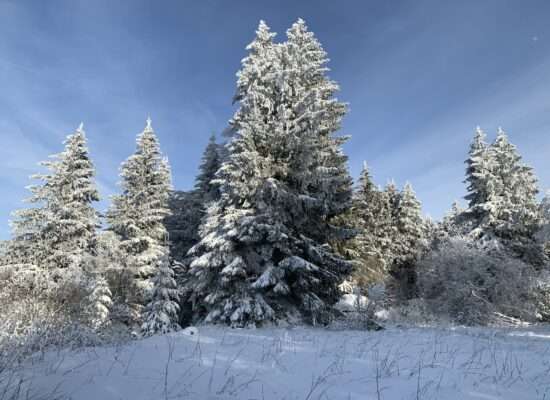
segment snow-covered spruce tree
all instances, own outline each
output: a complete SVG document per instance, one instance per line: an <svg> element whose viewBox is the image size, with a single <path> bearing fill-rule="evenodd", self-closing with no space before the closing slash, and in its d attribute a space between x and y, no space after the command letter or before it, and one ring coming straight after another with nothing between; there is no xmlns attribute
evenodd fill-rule
<svg viewBox="0 0 550 400"><path fill-rule="evenodd" d="M148 119L145 129L137 138L137 147L135 153L122 164L120 173L122 193L113 197L112 204L107 214L107 219L111 229L120 237L120 248L126 255L126 268L130 270L134 278L126 302L133 305L137 310L148 303L151 294L152 284L151 278L156 274L159 261L165 254L168 244L167 232L163 223L165 218L169 214L168 201L171 189L171 179L168 161L162 157L158 140Z"/></svg>
<svg viewBox="0 0 550 400"><path fill-rule="evenodd" d="M260 324L267 321L303 318L315 323L327 317L338 296L337 285L350 270L350 265L335 254L327 243L345 230L331 225L330 220L350 207L351 183L339 145L341 141L333 137L346 108L331 97L338 87L324 76L326 55L317 41L307 30L303 21L299 21L288 31L288 42L282 45L273 44L273 35L262 21L255 39L248 47L250 55L243 60L243 67L239 75L237 99L240 106L231 122L233 137L228 146L228 156L217 174L222 198L209 207L207 217L201 228L201 242L190 251L195 257L191 265L191 277L188 284L192 292L191 298L199 315L207 321L237 325Z"/></svg>
<svg viewBox="0 0 550 400"><path fill-rule="evenodd" d="M489 152L492 164L489 192L484 206L488 214L485 222L490 230L499 238L514 240L524 238L532 238L540 223L540 217L536 196L538 192L537 181L531 168L524 164L514 145L510 143L504 131L500 127L496 140L490 147Z"/></svg>
<svg viewBox="0 0 550 400"><path fill-rule="evenodd" d="M464 183L466 183L468 194L464 197L468 202L467 218L474 226L478 226L481 221L486 217L487 211L484 207L488 196L491 175L491 171L493 167L486 140L486 136L480 127L477 127L468 154L468 158L465 162L467 166L466 169L466 177Z"/></svg>
<svg viewBox="0 0 550 400"><path fill-rule="evenodd" d="M33 196L25 201L30 203L36 201L33 207L19 210L12 213L14 220L11 221L11 229L12 239L8 242L4 258L6 264L26 264L30 267L32 265L37 266L39 262L45 259L48 253L42 234L42 226L45 220L44 213L45 211L42 205L38 204L35 187L29 185L29 189L33 192Z"/></svg>
<svg viewBox="0 0 550 400"><path fill-rule="evenodd" d="M216 141L216 137L213 133L210 138L208 143L204 151L199 169L199 173L196 178L195 185L195 192L203 204L208 204L219 199L220 195L219 185L215 181L216 172L218 171L221 165L220 145Z"/></svg>
<svg viewBox="0 0 550 400"><path fill-rule="evenodd" d="M550 190L547 190L544 195L539 206L539 212L544 223L550 223Z"/></svg>
<svg viewBox="0 0 550 400"><path fill-rule="evenodd" d="M199 173L196 178L194 190L185 192L181 191L173 191L170 196L169 205L171 213L164 221L170 237L171 256L180 262L186 263L185 260L188 250L199 241L198 229L206 213L208 204L219 199L220 195L219 186L215 181L215 175L221 165L221 147L216 141L215 135L212 135L204 151L199 169Z"/></svg>
<svg viewBox="0 0 550 400"><path fill-rule="evenodd" d="M44 189L42 185L32 185L27 187L32 193L31 197L25 200L31 207L18 210L12 213L14 219L10 222L12 237L7 246L5 256L7 264L27 264L36 266L48 257L47 248L44 238L44 232L47 221L46 217L47 213L47 200L49 193ZM30 178L40 179L41 176L34 175Z"/></svg>
<svg viewBox="0 0 550 400"><path fill-rule="evenodd" d="M466 221L472 217L466 214L464 208L460 205L458 201L454 201L449 212L448 210L440 221L433 221L428 215L424 219L424 232L423 237L426 244L422 250L421 258L429 253L437 251L442 245L446 245L448 241L454 238L462 238L468 236L471 230L471 221Z"/></svg>
<svg viewBox="0 0 550 400"><path fill-rule="evenodd" d="M189 293L185 289L190 259L187 255L189 249L199 242L199 227L205 218L208 205L220 198L219 184L215 181L216 173L221 165L222 150L220 145L216 143L216 136L212 135L204 151L199 169L199 173L195 181L195 186L193 190L185 192L181 191L175 191L171 193L169 203L171 214L165 220L165 225L168 231L170 240L170 253L177 266L175 277L178 287L181 291L180 296L180 322L182 326L190 322L192 315L192 305L188 302Z"/></svg>
<svg viewBox="0 0 550 400"><path fill-rule="evenodd" d="M153 279L153 286L151 298L145 309L143 321L141 328L143 335L148 336L158 333L166 333L178 329L179 325L177 324L179 307L178 303L179 297L179 293L174 276L174 272L170 262L170 257L166 254L159 259L156 273Z"/></svg>
<svg viewBox="0 0 550 400"><path fill-rule="evenodd" d="M535 279L535 283L531 289L531 293L535 300L535 304L537 311L537 320L544 322L550 322L550 272L547 270L542 270Z"/></svg>
<svg viewBox="0 0 550 400"><path fill-rule="evenodd" d="M45 234L47 238L54 238L53 242L48 240L48 245L53 252L50 258L46 260L50 265L61 266L67 266L79 263L84 255L94 251L96 231L99 226L98 212L92 207L92 203L99 200L99 195L94 181L95 169L89 156L85 134L81 123L78 130L66 139L64 152L57 156L58 161L50 164L55 173L53 181L48 182L55 186L58 193L55 199L55 204L48 205L53 220L49 221Z"/></svg>
<svg viewBox="0 0 550 400"><path fill-rule="evenodd" d="M87 322L93 329L97 330L106 325L110 315L110 309L113 303L112 298L112 294L106 279L102 274L89 274L87 281L87 289L89 293L85 300L83 314Z"/></svg>
<svg viewBox="0 0 550 400"><path fill-rule="evenodd" d="M421 213L421 203L417 198L411 184L407 182L404 187L400 197L399 205L397 211L397 228L400 236L399 245L402 246L401 251L399 251L397 257L406 258L415 253L414 249L417 248L422 239L422 229L423 221Z"/></svg>
<svg viewBox="0 0 550 400"><path fill-rule="evenodd" d="M272 32L265 22L260 20L255 39L245 49L250 53L241 61L242 65L241 70L237 72L237 89L232 102L239 102L239 108L232 118L229 122L229 128L223 133L227 136L231 137L238 133L239 127L247 122L249 114L255 111L250 107L260 107L256 112L267 115L274 104L274 79L280 71L280 60L278 60L278 49L272 40L277 34ZM259 97L254 101L246 99L255 93ZM225 156L229 156L229 150L225 152Z"/></svg>
<svg viewBox="0 0 550 400"><path fill-rule="evenodd" d="M366 289L368 285L374 282L380 282L385 279L390 263L391 236L392 222L388 198L385 192L376 187L372 180L366 163L365 162L359 178L358 184L353 196L351 213L355 226L360 231L350 242L350 248L354 251L352 255L356 262L356 266L353 275L354 279L359 286Z"/></svg>
<svg viewBox="0 0 550 400"><path fill-rule="evenodd" d="M297 156L293 157L290 167L298 179L297 184L303 188L308 186L310 192L324 200L317 205L324 207L328 220L344 213L349 209L353 183L348 171L347 158L343 153L341 147L350 137L333 136L340 127L341 121L346 112L346 105L333 97L340 87L326 76L328 59L326 53L312 32L309 32L304 21L300 18L287 32L287 42L282 45L282 54L284 69L284 79L281 85L283 95L290 107L286 112L293 116L289 138L295 145L291 152L297 152ZM350 230L332 225L332 236L337 237L350 237ZM312 223L310 234L314 235L319 227L322 231L322 226L317 227L315 219L307 218L308 222ZM289 126L285 120L282 128L284 132ZM311 170L303 168L309 162Z"/></svg>
<svg viewBox="0 0 550 400"><path fill-rule="evenodd" d="M394 263L398 236L399 236L397 220L398 208L401 195L393 181L389 182L384 189L375 186L371 179L366 163L360 175L359 181L353 196L352 207L345 217L348 224L356 229L357 235L351 239L345 241L341 252L354 261L355 267L354 277L355 281L362 280L365 284L383 280Z"/></svg>
<svg viewBox="0 0 550 400"><path fill-rule="evenodd" d="M10 245L10 241L8 240L0 240L0 266L9 264L8 259L8 249Z"/></svg>
<svg viewBox="0 0 550 400"><path fill-rule="evenodd" d="M327 55L313 33L308 31L304 21L300 19L287 31L287 42L280 46L284 77L278 87L284 100L279 108L278 135L272 138L275 144L283 142L275 159L275 176L286 176L286 182L279 186L279 196L284 198L292 189L295 193L287 198L283 210L291 210L287 224L294 233L294 243L301 251L292 250L293 255L289 255L279 263L287 272L286 284L292 283L296 279L293 290L295 296L299 293L301 313L315 322L327 310L330 314L330 306L339 296L337 286L349 270L350 265L340 258L328 244L334 240L349 239L356 232L339 223L337 218L349 210L351 205L352 183L347 164L347 157L343 154L341 146L348 138L333 135L340 129L341 121L346 112L346 105L334 98L339 86L327 77ZM302 266L302 259L318 267L320 271Z"/></svg>
<svg viewBox="0 0 550 400"><path fill-rule="evenodd" d="M129 258L127 252L121 246L121 239L116 233L110 230L105 230L98 233L96 251L93 257L90 257L88 263L85 264L90 289L94 287L97 279L105 278L107 282L107 286L111 293L111 305L108 307L110 312L108 319L129 325L139 319L138 310L133 305L128 303L129 299L133 299L134 287L134 271L128 267ZM101 281L97 284L102 285Z"/></svg>
<svg viewBox="0 0 550 400"><path fill-rule="evenodd" d="M541 245L546 255L550 257L550 191L547 191L544 196L539 206L539 214L541 219L540 228L536 235L536 239Z"/></svg>
<svg viewBox="0 0 550 400"><path fill-rule="evenodd" d="M401 194L398 189L394 181L390 180L386 185L384 189L386 193L388 201L390 206L392 218L393 220L397 220L397 212L401 196Z"/></svg>
<svg viewBox="0 0 550 400"><path fill-rule="evenodd" d="M410 298L414 296L416 279L415 266L423 240L423 219L421 213L421 206L410 183L406 183L400 195L398 206L396 212L395 226L397 234L393 241L392 252L394 257L392 274L397 279L397 283L399 287L399 294L405 298Z"/></svg>
<svg viewBox="0 0 550 400"><path fill-rule="evenodd" d="M542 221L541 222L546 224L550 223L550 190L547 190L544 195L539 206L539 211L540 217Z"/></svg>
<svg viewBox="0 0 550 400"><path fill-rule="evenodd" d="M43 182L30 188L32 195L30 202L35 206L16 213L16 219L13 223L14 234L11 261L15 264L27 264L15 266L14 270L24 283L19 290L28 303L20 308L29 314L20 320L21 331L33 331L33 325L40 326L42 343L50 345L56 341L65 342L72 339L66 337L68 333L75 335L74 327L93 322L87 318L87 310L91 303L86 277L92 272L95 276L101 276L98 271L87 269L89 260L95 257L98 216L92 204L99 199L94 180L95 171L88 152L85 134L82 125L74 133L66 138L64 151L52 157L50 161L41 164L48 169L48 173L34 176ZM10 293L14 302L22 303L16 294L17 289Z"/></svg>
<svg viewBox="0 0 550 400"><path fill-rule="evenodd" d="M540 212L536 198L538 191L536 178L531 168L525 165L515 146L511 144L503 130L499 128L497 137L487 150L490 166L490 172L488 176L487 199L478 206L485 211L484 217L472 232L472 236L478 239L477 244L485 248L508 252L510 256L518 258L527 263L539 268L547 262L547 257L543 251L543 247L536 237L541 225Z"/></svg>
<svg viewBox="0 0 550 400"><path fill-rule="evenodd" d="M88 295L84 305L86 318L95 329L104 326L106 321L113 320L126 323L130 321L132 312L126 302L130 295L133 279L131 272L126 266L127 253L120 248L120 239L114 232L107 230L98 233L94 255L87 257L83 266L85 272L84 277L85 284Z"/></svg>
<svg viewBox="0 0 550 400"><path fill-rule="evenodd" d="M391 222L390 226L387 231L390 238L392 244L389 253L389 260L390 264L393 264L393 261L396 256L396 248L398 235L397 224L397 216L398 210L401 194L393 180L390 180L386 185L383 190L386 203L388 207Z"/></svg>
<svg viewBox="0 0 550 400"><path fill-rule="evenodd" d="M31 186L32 197L27 201L38 206L15 212L16 219L13 223L13 248L22 262L35 264L48 269L65 268L71 266L77 266L85 255L93 251L95 243L96 230L99 225L98 216L92 204L100 199L94 181L95 169L89 156L85 133L81 124L74 134L68 136L65 142L65 149L62 153L52 156L53 160L40 163L49 170L48 174L33 175L33 178L43 180L42 185Z"/></svg>
<svg viewBox="0 0 550 400"><path fill-rule="evenodd" d="M191 264L190 278L187 285L196 314L208 321L219 321L237 324L274 319L274 311L260 293L256 294L250 287L246 261L243 256L258 260L255 275L261 273L260 261L271 256L268 245L257 244L249 250L242 247L239 236L243 236L243 221L246 216L251 224L257 224L253 206L262 183L262 171L258 171L261 158L259 142L265 148L269 144L265 137L267 130L264 121L269 115L270 103L269 92L274 92L274 71L279 67L272 33L264 22L260 21L255 40L247 48L249 55L242 61L243 67L238 75L236 100L240 102L240 106L230 123L232 140L228 144L228 155L219 172L221 199L209 207L207 216L200 230L201 241L189 251L195 258ZM247 245L253 244L258 233L250 231ZM273 242L281 237L272 234ZM246 251L239 254L239 247ZM270 227L264 222L265 228Z"/></svg>
<svg viewBox="0 0 550 400"><path fill-rule="evenodd" d="M447 232L451 235L455 235L459 233L455 232L458 228L459 222L464 210L457 201L454 201L452 205L450 210L446 213L443 219L443 223Z"/></svg>
<svg viewBox="0 0 550 400"><path fill-rule="evenodd" d="M201 222L203 205L194 190L185 191L175 190L170 193L168 204L171 213L165 219L164 223L167 230L170 243L170 251L171 257L180 262L184 262L189 249L196 244L199 240L198 228Z"/></svg>
<svg viewBox="0 0 550 400"><path fill-rule="evenodd" d="M466 177L469 193L466 197L469 201L469 207L463 214L473 237L480 238L485 242L495 239L511 242L525 242L531 240L540 223L540 215L536 198L538 191L536 178L532 170L524 164L514 145L510 143L504 131L500 128L494 142L489 146L485 145L483 132L478 128L471 147L467 164Z"/></svg>

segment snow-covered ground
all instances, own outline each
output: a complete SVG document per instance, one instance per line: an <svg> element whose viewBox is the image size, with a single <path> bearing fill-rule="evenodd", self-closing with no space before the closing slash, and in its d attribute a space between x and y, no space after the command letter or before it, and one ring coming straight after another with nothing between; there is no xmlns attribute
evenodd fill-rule
<svg viewBox="0 0 550 400"><path fill-rule="evenodd" d="M521 400L550 399L550 327L533 329L511 330L477 329L390 328L382 332L340 331L310 328L245 330L214 327L201 327L196 331L187 331L136 341L120 346L92 348L75 352L67 351L46 354L43 360L28 363L22 372L25 378L21 398L65 399L107 400L174 399L275 399L279 400L310 399L502 399Z"/></svg>

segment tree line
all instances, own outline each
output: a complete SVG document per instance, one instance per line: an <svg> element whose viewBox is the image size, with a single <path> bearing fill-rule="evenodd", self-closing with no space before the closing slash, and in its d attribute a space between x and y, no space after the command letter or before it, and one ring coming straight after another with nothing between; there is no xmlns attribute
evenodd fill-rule
<svg viewBox="0 0 550 400"><path fill-rule="evenodd" d="M466 160L467 208L456 206L439 223L422 217L421 205L409 182L400 190L392 181L383 188L375 184L366 163L355 185L348 170L348 159L341 147L350 137L337 135L348 107L337 99L338 84L329 78L326 52L301 18L286 31L286 41L278 43L267 25L261 21L237 77L237 89L234 100L238 105L222 145L212 136L204 152L194 189L186 192L172 190L169 161L162 155L150 118L137 138L136 150L120 167L120 194L113 197L106 215L100 215L93 206L100 198L94 181L95 171L82 125L66 139L64 151L42 164L49 172L33 176L41 183L29 187L31 206L14 213L12 239L5 245L1 260L3 318L15 322L10 329L14 336L29 334L46 315L54 315L58 326L79 325L96 332L116 323L139 328L144 335L170 331L191 323L220 323L235 326L294 323L327 324L340 316L334 306L344 290L368 296L370 286L383 283L388 302L409 312L414 303L424 315L445 316L461 323L483 323L490 316L536 320L550 317L550 286L545 274L548 268L547 226L550 215L549 200L537 201L537 179L501 129L490 146L482 129L477 129Z"/></svg>

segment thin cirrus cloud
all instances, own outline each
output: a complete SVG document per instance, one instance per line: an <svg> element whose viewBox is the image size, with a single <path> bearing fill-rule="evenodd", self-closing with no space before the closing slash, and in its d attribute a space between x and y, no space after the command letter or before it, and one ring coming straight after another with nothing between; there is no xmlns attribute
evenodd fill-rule
<svg viewBox="0 0 550 400"><path fill-rule="evenodd" d="M503 126L528 163L536 168L542 190L548 186L550 175L545 171L544 152L550 145L550 115L549 42L549 26L543 22L550 9L543 2L534 2L524 7L504 2L483 2L439 3L422 1L401 11L397 10L386 20L382 19L374 29L378 34L363 46L371 51L358 52L348 74L350 78L343 78L342 88L351 98L351 112L345 128L354 135L348 149L352 171L358 174L362 158L367 160L378 183L385 184L388 179L395 179L399 185L410 180L423 203L425 212L440 218L453 202L465 195L463 162L476 125L481 125L493 139L498 126ZM532 40L533 32L537 32L537 41Z"/></svg>
<svg viewBox="0 0 550 400"><path fill-rule="evenodd" d="M378 2L280 1L275 3L260 1L204 2L134 0L110 1L60 0L46 2L5 0L0 3L0 122L0 183L4 191L0 203L0 238L7 238L9 213L22 206L29 175L38 171L37 163L62 149L61 143L83 120L103 200L97 208L104 210L117 188L119 164L135 149L135 136L143 129L145 119L149 114L172 168L175 188L190 189L203 149L211 133L221 133L234 110L235 74L260 18L265 20L277 34L277 40L284 40L285 30L299 17L303 17L330 55L330 75L342 86L338 97L350 104L350 112L344 121L342 132L353 136L345 147L353 176L357 176L364 159L368 162L379 185L394 177L398 185L410 180L423 203L425 213L439 218L455 199L464 196L463 163L475 125L481 125L491 137L501 124L529 164L535 167L542 189L550 184L550 171L546 171L545 159L550 146L550 77L550 26L548 22L550 3L537 0L525 3L490 0L482 2L442 2L434 0Z"/></svg>
<svg viewBox="0 0 550 400"><path fill-rule="evenodd" d="M422 136L407 141L403 146L391 149L378 157L374 157L373 162L378 168L392 176L404 175L400 170L405 166L408 179L412 180L426 210L432 211L439 217L454 200L458 200L466 193L462 182L464 175L464 166L463 161L467 156L467 149L476 125L480 125L488 135L488 140L493 140L499 125L503 127L511 139L517 146L527 164L535 168L538 176L541 190L547 189L550 181L550 172L547 168L547 152L550 148L550 85L546 73L550 70L550 57L541 63L505 82L500 82L492 88L488 88L487 93L474 99L469 103L440 116L420 127Z"/></svg>

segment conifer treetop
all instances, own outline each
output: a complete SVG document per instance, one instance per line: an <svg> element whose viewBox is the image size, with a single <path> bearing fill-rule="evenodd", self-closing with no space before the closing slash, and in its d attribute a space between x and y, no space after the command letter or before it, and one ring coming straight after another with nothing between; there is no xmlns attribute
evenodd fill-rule
<svg viewBox="0 0 550 400"><path fill-rule="evenodd" d="M50 156L50 160L40 163L48 169L47 174L37 174L32 177L43 182L38 185L29 186L32 196L29 200L35 207L19 211L14 214L16 218L12 225L14 240L23 239L26 255L21 256L41 266L57 268L61 268L79 264L86 253L92 251L99 222L98 214L91 203L99 200L99 194L94 181L95 169L88 152L86 136L82 124L64 141L64 150L60 153Z"/></svg>
<svg viewBox="0 0 550 400"><path fill-rule="evenodd" d="M145 131L149 132L153 132L154 131L152 127L152 121L149 115L146 120L146 125L144 131L145 133Z"/></svg>
<svg viewBox="0 0 550 400"><path fill-rule="evenodd" d="M259 23L258 27L256 31L256 38L252 43L247 46L247 50L249 50L253 49L254 44L258 42L263 43L268 43L272 41L272 40L276 35L276 33L272 32L271 32L269 27L264 20L260 20Z"/></svg>

